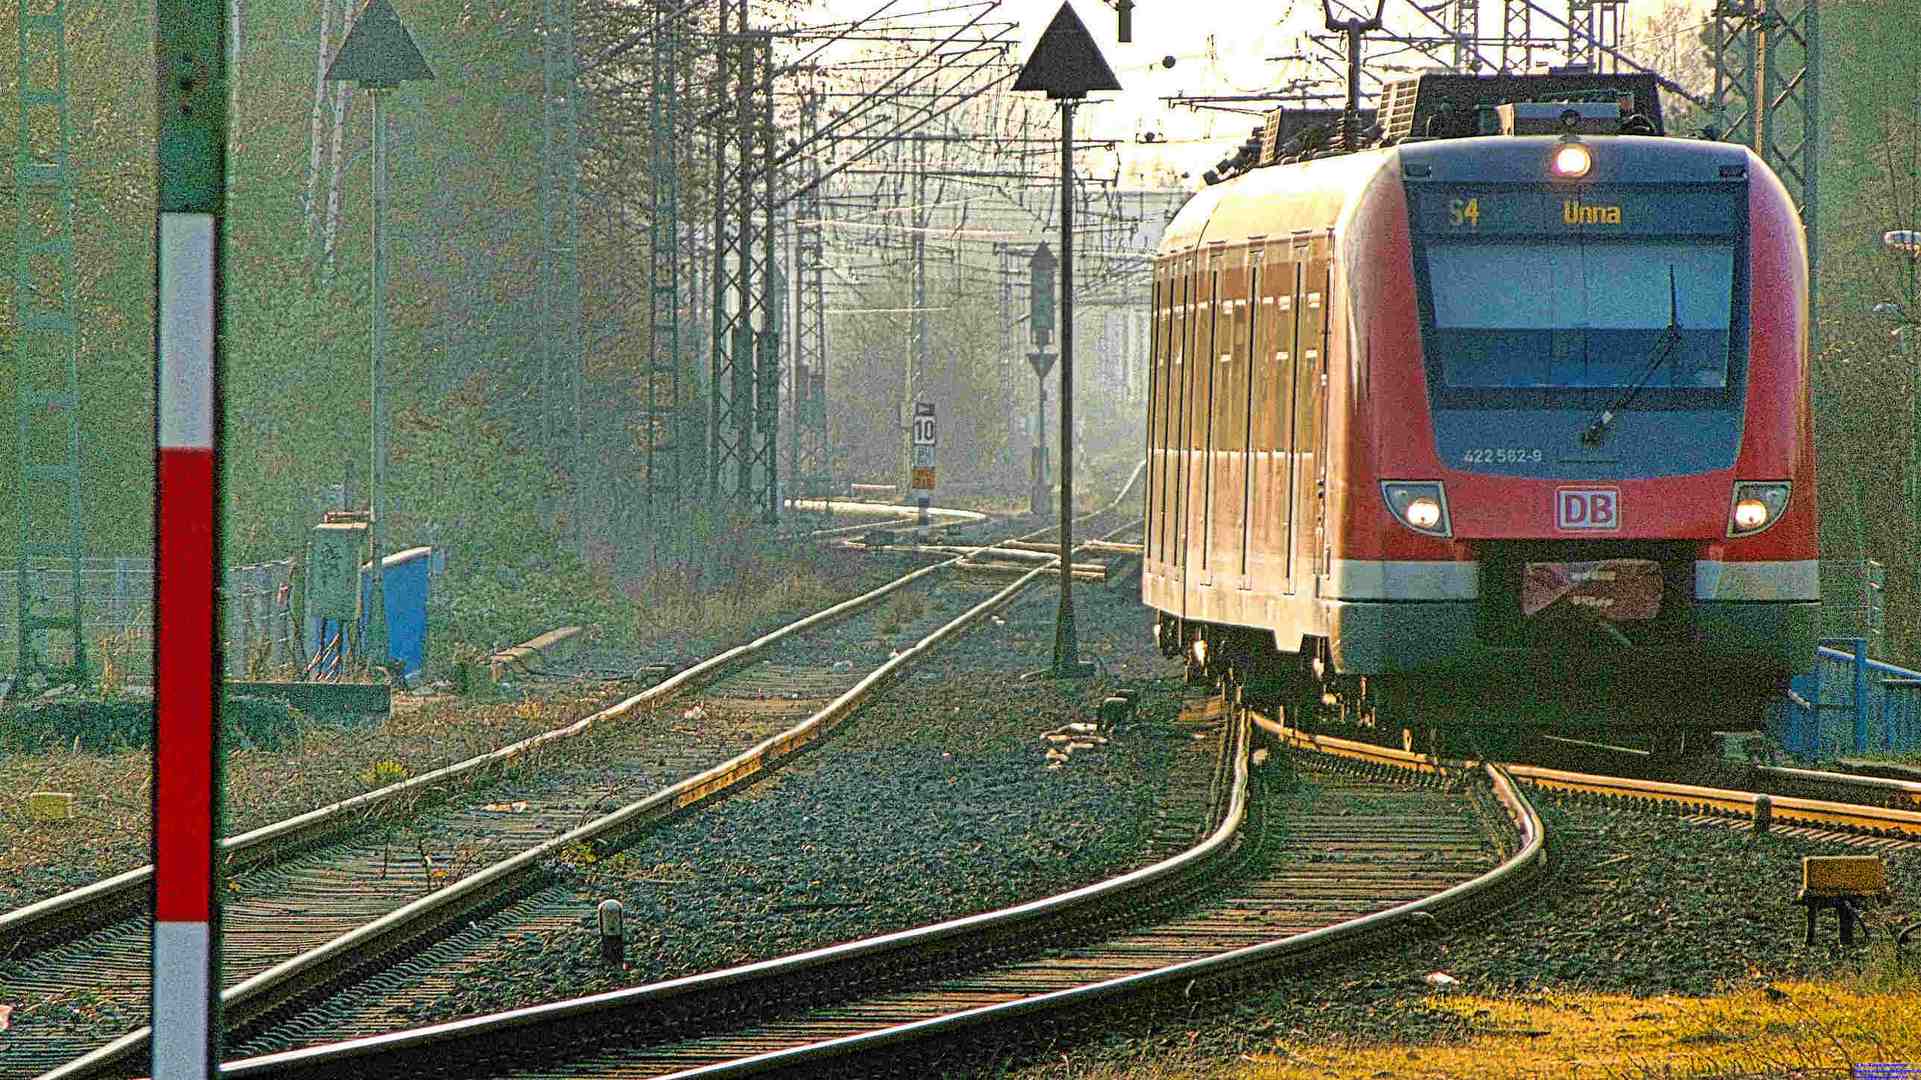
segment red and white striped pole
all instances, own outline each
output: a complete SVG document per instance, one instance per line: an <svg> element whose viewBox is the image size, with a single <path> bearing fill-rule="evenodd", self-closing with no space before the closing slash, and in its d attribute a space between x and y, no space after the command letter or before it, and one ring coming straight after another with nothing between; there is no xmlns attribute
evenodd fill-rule
<svg viewBox="0 0 1921 1080"><path fill-rule="evenodd" d="M220 252L227 118L223 10L220 0L156 0L158 211L156 277L155 709L153 798L152 1073L155 1080L202 1080L216 1075L220 1054L220 930L216 847L221 830L222 752L218 705L221 641L216 595L221 517L218 498Z"/></svg>
<svg viewBox="0 0 1921 1080"><path fill-rule="evenodd" d="M215 263L218 232L213 214L162 213L159 225L159 346L157 404L156 586L154 791L153 1064L156 1080L212 1076L219 985L214 883L221 752L215 691L220 650L214 596L218 546L215 438Z"/></svg>

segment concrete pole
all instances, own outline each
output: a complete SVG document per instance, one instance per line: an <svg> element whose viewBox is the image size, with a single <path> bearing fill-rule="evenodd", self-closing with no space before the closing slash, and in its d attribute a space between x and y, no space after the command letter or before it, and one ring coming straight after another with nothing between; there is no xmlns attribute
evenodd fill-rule
<svg viewBox="0 0 1921 1080"><path fill-rule="evenodd" d="M1060 393L1061 397L1060 596L1057 618L1054 664L1056 677L1073 677L1081 674L1072 597L1073 437L1073 324L1073 132L1074 98L1061 99L1061 203L1060 226L1062 251L1060 266Z"/></svg>
<svg viewBox="0 0 1921 1080"><path fill-rule="evenodd" d="M370 496L372 548L372 581L368 638L365 651L369 663L385 667L390 661L384 602L385 507L384 488L387 459L387 427L385 411L384 373L386 264L387 140L384 106L388 91L372 88L372 255L370 397L371 443Z"/></svg>

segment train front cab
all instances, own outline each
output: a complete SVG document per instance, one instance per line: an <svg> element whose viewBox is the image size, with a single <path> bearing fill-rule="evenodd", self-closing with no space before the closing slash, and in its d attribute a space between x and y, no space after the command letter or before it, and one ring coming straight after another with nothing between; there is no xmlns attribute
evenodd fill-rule
<svg viewBox="0 0 1921 1080"><path fill-rule="evenodd" d="M1435 686L1514 686L1597 704L1597 722L1628 701L1703 705L1720 726L1759 716L1758 704L1811 664L1819 624L1813 444L1806 363L1806 258L1799 223L1779 181L1750 151L1726 144L1622 136L1589 138L1589 171L1578 179L1548 176L1555 138L1486 138L1403 146L1357 200L1340 229L1336 359L1352 374L1334 388L1330 552L1320 592L1328 661L1339 676L1413 677Z"/></svg>

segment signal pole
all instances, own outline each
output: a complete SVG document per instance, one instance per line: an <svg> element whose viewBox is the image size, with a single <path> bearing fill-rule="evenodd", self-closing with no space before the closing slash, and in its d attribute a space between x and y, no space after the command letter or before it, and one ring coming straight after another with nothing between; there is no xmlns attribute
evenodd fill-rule
<svg viewBox="0 0 1921 1080"><path fill-rule="evenodd" d="M1056 677L1081 677L1091 672L1079 659L1072 595L1072 542L1073 360L1072 337L1073 316L1072 231L1073 177L1073 120L1075 103L1091 90L1120 90L1118 81L1069 3L1063 3L1018 76L1014 91L1042 91L1061 104L1061 351L1061 406L1060 599L1057 620L1053 670Z"/></svg>
<svg viewBox="0 0 1921 1080"><path fill-rule="evenodd" d="M1060 593L1053 666L1058 677L1079 673L1077 637L1072 597L1073 427L1073 123L1075 98L1061 98L1061 199L1060 203L1061 269L1060 455L1061 484L1060 507Z"/></svg>
<svg viewBox="0 0 1921 1080"><path fill-rule="evenodd" d="M326 81L353 81L372 96L372 250L370 352L371 465L369 474L372 546L368 641L362 649L370 664L385 669L392 661L387 634L384 593L385 520L384 483L387 460L387 436L384 399L385 293L387 275L385 261L387 185L387 150L383 98L404 81L431 80L434 76L388 0L371 0L355 20L327 72Z"/></svg>
<svg viewBox="0 0 1921 1080"><path fill-rule="evenodd" d="M1053 330L1057 262L1050 248L1043 242L1029 259L1030 281L1030 331L1036 350L1028 354L1028 360L1037 378L1037 419L1030 458L1030 513L1037 517L1045 513L1048 500L1049 478L1046 443L1046 426L1047 403L1046 380L1054 361L1054 355L1047 350Z"/></svg>

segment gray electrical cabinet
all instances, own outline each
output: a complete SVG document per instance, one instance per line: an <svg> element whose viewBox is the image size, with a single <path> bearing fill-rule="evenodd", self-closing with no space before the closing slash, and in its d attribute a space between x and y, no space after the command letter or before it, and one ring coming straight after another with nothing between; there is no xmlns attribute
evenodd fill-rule
<svg viewBox="0 0 1921 1080"><path fill-rule="evenodd" d="M367 555L369 525L363 521L319 524L310 536L305 583L305 608L307 616L348 621L357 615L359 606L359 571Z"/></svg>

